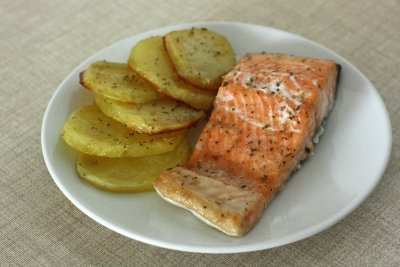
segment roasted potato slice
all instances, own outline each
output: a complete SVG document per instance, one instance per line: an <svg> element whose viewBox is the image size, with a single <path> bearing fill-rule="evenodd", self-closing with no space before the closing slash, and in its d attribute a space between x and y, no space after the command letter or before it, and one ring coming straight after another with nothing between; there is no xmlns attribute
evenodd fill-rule
<svg viewBox="0 0 400 267"><path fill-rule="evenodd" d="M88 69L87 69L80 74L80 83L86 88L96 93L112 99L124 102L141 103L163 99L164 97L156 91L152 84L147 81L130 69L127 64L117 63L103 61L99 61L91 64Z"/></svg>
<svg viewBox="0 0 400 267"><path fill-rule="evenodd" d="M186 138L186 130L168 133L154 135L142 134L128 128L123 124L118 122L102 113L96 105L90 105L81 108L72 113L64 125L62 137L68 145L84 153L93 155L109 157L137 157L163 153L173 150L176 147Z"/></svg>
<svg viewBox="0 0 400 267"><path fill-rule="evenodd" d="M78 158L76 167L79 175L82 179L99 188L107 191L120 192L134 192L154 190L153 181L162 171L180 164L185 164L189 156L189 147L186 139L173 150L165 153L141 157L134 157L112 158L94 156L81 153Z"/></svg>
<svg viewBox="0 0 400 267"><path fill-rule="evenodd" d="M155 85L160 92L165 94L194 108L208 111L212 109L213 103L216 93L216 92L199 89L187 83L178 76L174 70L172 65L169 60L164 47L162 36L155 36L140 41L132 48L128 62L129 66L136 72L141 74L145 78Z"/></svg>
<svg viewBox="0 0 400 267"><path fill-rule="evenodd" d="M170 32L164 36L164 43L171 62L179 76L190 83L201 88L213 90L217 90L221 84L222 76L229 72L234 66L236 60L234 51L227 39L223 36L215 32L202 28L194 28Z"/></svg>
<svg viewBox="0 0 400 267"><path fill-rule="evenodd" d="M203 111L196 110L176 101L168 99L139 104L129 103L124 103L107 98L100 95L96 95L96 103L97 105L103 113L124 124L128 127L139 132L151 134L178 130L188 128L191 126L196 124L205 115Z"/></svg>

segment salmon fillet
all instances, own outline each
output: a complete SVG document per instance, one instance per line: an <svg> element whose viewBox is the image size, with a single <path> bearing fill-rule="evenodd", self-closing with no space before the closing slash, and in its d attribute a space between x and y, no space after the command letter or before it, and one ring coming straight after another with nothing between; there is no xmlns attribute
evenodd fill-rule
<svg viewBox="0 0 400 267"><path fill-rule="evenodd" d="M232 71L225 76L219 89L209 121L202 131L187 166L174 168L164 172L154 181L154 186L159 195L167 201L189 210L205 222L229 235L236 236L243 236L257 224L265 208L274 196L283 186L289 176L314 150L313 136L318 132L323 121L333 107L340 67L333 61L298 57L276 54L254 53L245 55L237 64Z"/></svg>

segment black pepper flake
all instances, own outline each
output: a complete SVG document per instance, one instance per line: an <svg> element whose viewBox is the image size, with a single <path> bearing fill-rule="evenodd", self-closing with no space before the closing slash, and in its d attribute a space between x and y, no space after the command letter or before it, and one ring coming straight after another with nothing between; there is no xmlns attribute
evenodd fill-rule
<svg viewBox="0 0 400 267"><path fill-rule="evenodd" d="M264 129L271 127L271 125L270 124L266 124L261 128Z"/></svg>

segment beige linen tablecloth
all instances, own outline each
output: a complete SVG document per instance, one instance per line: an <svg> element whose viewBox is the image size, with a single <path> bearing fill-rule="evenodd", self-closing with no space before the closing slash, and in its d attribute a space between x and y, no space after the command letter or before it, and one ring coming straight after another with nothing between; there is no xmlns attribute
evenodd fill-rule
<svg viewBox="0 0 400 267"><path fill-rule="evenodd" d="M125 265L148 266L229 266L400 266L400 86L400 0L374 1L321 1L268 1L264 0L230 1L137 0L133 1L4 1L0 2L0 93L1 99L0 134L0 265L41 265L52 266L95 265L116 266ZM199 21L238 21L279 28L311 39L331 49L345 57L364 73L376 87L385 102L390 115L393 131L393 145L391 159L380 184L364 203L349 216L334 226L310 238L277 248L247 253L229 254L199 254L175 251L151 246L120 235L95 222L75 207L56 186L45 167L40 144L41 124L45 109L50 98L59 84L78 64L97 51L119 40L144 31L168 25Z"/></svg>

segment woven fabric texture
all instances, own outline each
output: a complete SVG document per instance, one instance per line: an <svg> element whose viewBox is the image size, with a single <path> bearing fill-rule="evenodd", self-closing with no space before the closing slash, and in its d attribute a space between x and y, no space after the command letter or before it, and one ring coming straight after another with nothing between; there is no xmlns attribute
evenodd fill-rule
<svg viewBox="0 0 400 267"><path fill-rule="evenodd" d="M400 103L400 0L376 1L372 0L336 1L313 0L305 1L276 1L264 0L230 1L137 0L133 1L48 1L42 0L32 1L17 0L13 1L0 1L0 97L0 266L77 266L255 266L400 266ZM393 145L391 158L387 169L377 188L362 205L349 216L334 226L312 237L281 247L255 252L232 254L200 254L175 251L151 246L120 235L95 222L75 207L62 193L53 181L44 163L40 140L42 119L48 102L61 81L81 62L99 50L119 40L145 31L163 26L198 21L237 21L273 27L291 32L313 40L337 52L354 64L375 86L384 100L390 115L393 132Z"/></svg>

